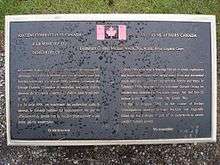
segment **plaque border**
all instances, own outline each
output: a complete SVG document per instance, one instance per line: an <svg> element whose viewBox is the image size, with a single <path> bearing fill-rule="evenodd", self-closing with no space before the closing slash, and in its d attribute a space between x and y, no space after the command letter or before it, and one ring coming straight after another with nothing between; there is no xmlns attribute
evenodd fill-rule
<svg viewBox="0 0 220 165"><path fill-rule="evenodd" d="M217 65L216 32L216 19L215 15L201 15L179 14L45 14L40 14L38 15L11 15L5 16L5 85L6 116L7 134L7 145L13 145L17 146L21 145L40 146L70 146L93 145L121 145L144 144L154 144L189 143L214 142L216 142L217 128ZM211 57L212 67L211 71L212 81L212 90L211 94L212 94L211 125L211 137L205 138L189 138L167 139L154 139L132 140L17 140L11 139L10 124L10 75L10 68L9 64L10 52L10 23L13 22L21 22L36 21L159 21L190 22L209 22L211 26Z"/></svg>

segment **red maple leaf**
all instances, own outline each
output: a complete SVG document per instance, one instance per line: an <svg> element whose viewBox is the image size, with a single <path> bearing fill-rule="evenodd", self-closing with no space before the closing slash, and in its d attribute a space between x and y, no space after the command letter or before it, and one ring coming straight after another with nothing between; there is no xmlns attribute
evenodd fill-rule
<svg viewBox="0 0 220 165"><path fill-rule="evenodd" d="M106 31L107 35L112 38L112 37L116 35L117 31L112 27L111 27L107 30Z"/></svg>

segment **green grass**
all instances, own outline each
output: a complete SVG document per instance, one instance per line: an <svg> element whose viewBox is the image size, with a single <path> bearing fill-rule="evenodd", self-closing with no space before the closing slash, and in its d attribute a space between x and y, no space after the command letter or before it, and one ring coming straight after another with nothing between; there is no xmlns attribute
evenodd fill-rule
<svg viewBox="0 0 220 165"><path fill-rule="evenodd" d="M4 15L21 14L35 14L58 13L170 13L193 14L208 14L217 15L217 22L220 23L220 0L0 0L0 31L3 31L4 27ZM220 33L220 28L218 28L218 34ZM218 35L218 39L220 36Z"/></svg>

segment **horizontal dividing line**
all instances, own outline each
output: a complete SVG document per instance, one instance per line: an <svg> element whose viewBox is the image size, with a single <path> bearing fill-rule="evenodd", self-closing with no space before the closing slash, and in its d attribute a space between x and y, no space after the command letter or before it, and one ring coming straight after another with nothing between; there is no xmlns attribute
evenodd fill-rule
<svg viewBox="0 0 220 165"><path fill-rule="evenodd" d="M50 107L55 107L59 108L64 107L97 107L100 105L94 105L90 104L92 105L60 105L62 106L56 105L48 105ZM35 107L43 107L48 106L46 105L27 105L25 106L25 105L21 107L25 108L24 107L29 107L29 108L33 107L37 108Z"/></svg>
<svg viewBox="0 0 220 165"><path fill-rule="evenodd" d="M87 68L83 69L69 69L57 70L51 70L47 69L43 70L37 69L29 69L17 70L20 72L26 71L27 72L44 72L51 71L55 72L56 71L56 72L67 71L89 71L90 72L95 71L99 71L99 69L95 68Z"/></svg>
<svg viewBox="0 0 220 165"><path fill-rule="evenodd" d="M70 113L94 113L101 112L101 110L96 110L90 109L92 110L82 110L78 111L80 110L72 111L61 111L63 112L55 111L51 112L53 111L50 112L50 111L39 112L41 111L34 111L34 113L38 113L36 114L41 113L46 113L48 114L43 114L41 115L46 115L56 113L56 114L59 113L63 113L64 115ZM32 114L33 112L27 111L29 112L21 111L23 112L19 111L18 110L18 114Z"/></svg>
<svg viewBox="0 0 220 165"><path fill-rule="evenodd" d="M40 81L34 80L29 80L31 81L25 80L18 80L18 83L25 83L23 84L28 83L45 83L43 84L48 83L99 83L101 82L97 79L98 80L94 80L88 81L90 80L86 81L81 80L83 81L81 81L77 80L79 81L75 80L66 81L60 80L62 81L57 80L56 82L56 80L52 81L51 79L51 81L39 80Z"/></svg>
<svg viewBox="0 0 220 165"><path fill-rule="evenodd" d="M38 78L43 77L100 77L100 75L34 75L30 74L32 75L18 75L18 78L27 78L40 77Z"/></svg>
<svg viewBox="0 0 220 165"><path fill-rule="evenodd" d="M130 75L132 74L128 74L126 75L122 75L120 76L124 78L133 77L160 77L165 78L163 77L168 78L183 77L188 77L186 78L191 77L202 77L206 76L203 74L197 75L191 74L187 75L187 76L183 74L181 75L175 75L177 74L169 75L164 75L160 74L162 75L150 74L138 74Z"/></svg>

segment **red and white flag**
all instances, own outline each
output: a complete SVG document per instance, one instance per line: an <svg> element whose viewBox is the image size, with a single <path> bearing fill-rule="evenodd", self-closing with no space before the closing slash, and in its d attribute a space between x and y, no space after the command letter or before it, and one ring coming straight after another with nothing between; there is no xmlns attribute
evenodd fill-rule
<svg viewBox="0 0 220 165"><path fill-rule="evenodd" d="M114 39L122 40L126 40L126 25L110 26L100 25L96 25L96 32L97 40Z"/></svg>

